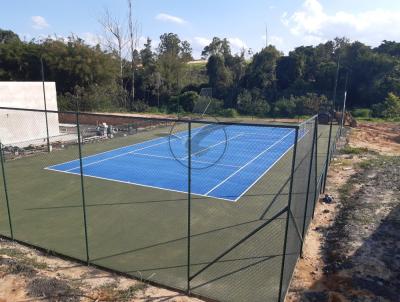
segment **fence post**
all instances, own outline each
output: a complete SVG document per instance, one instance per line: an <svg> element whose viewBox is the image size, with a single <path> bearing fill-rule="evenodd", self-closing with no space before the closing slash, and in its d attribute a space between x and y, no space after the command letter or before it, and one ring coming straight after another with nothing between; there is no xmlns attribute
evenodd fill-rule
<svg viewBox="0 0 400 302"><path fill-rule="evenodd" d="M48 121L47 104L45 87L44 76L44 72L43 59L42 57L40 58L41 66L42 85L42 86L44 102L45 117L46 127L46 131L47 137L46 135L47 141L47 149L49 153L50 151L50 143L49 134Z"/></svg>
<svg viewBox="0 0 400 302"><path fill-rule="evenodd" d="M191 194L191 147L192 149L191 142L191 121L189 121L188 124L188 226L187 233L188 231L187 240L187 293L189 296L190 292L190 269L191 257L190 259L191 253L190 251L191 247Z"/></svg>
<svg viewBox="0 0 400 302"><path fill-rule="evenodd" d="M77 132L78 138L78 147L79 153L80 171L81 185L82 203L83 212L84 228L85 239L86 255L86 261L89 266L89 249L88 242L87 223L86 212L85 193L84 186L83 167L82 158L81 141L80 130L79 117L79 113L77 110L76 115Z"/></svg>
<svg viewBox="0 0 400 302"><path fill-rule="evenodd" d="M329 133L328 142L328 147L326 157L326 162L324 174L323 183L323 193L325 192L326 182L327 175L329 163L330 157L330 149L332 134L333 121L333 117L331 117Z"/></svg>
<svg viewBox="0 0 400 302"><path fill-rule="evenodd" d="M318 119L316 119L315 132L316 137L315 144L315 180L314 178L315 184L314 202L313 206L312 219L314 219L315 207L319 196L318 183Z"/></svg>
<svg viewBox="0 0 400 302"><path fill-rule="evenodd" d="M10 231L11 239L14 239L12 223L11 216L10 208L9 203L9 198L8 194L7 183L6 178L4 165L5 161L5 156L4 158L2 144L0 141L0 157L2 173L4 189L6 202L8 216Z"/></svg>
<svg viewBox="0 0 400 302"><path fill-rule="evenodd" d="M304 214L302 230L302 236L300 252L300 256L302 259L303 255L303 248L305 232L306 224L307 211L309 199L310 187L311 179L312 167L314 155L314 146L316 139L316 135L315 137L316 131L315 123L314 121L314 125L313 140L309 166L308 177L306 193L306 197L304 210Z"/></svg>
<svg viewBox="0 0 400 302"><path fill-rule="evenodd" d="M281 272L279 288L279 294L278 301L280 302L282 297L283 283L284 271L287 242L289 223L291 207L292 197L293 184L294 180L294 176L296 157L298 141L298 137L299 127L297 127L295 131L294 145L293 152L292 160L291 173L291 177L289 189L289 194L287 210L286 224L285 231L283 249L282 257Z"/></svg>

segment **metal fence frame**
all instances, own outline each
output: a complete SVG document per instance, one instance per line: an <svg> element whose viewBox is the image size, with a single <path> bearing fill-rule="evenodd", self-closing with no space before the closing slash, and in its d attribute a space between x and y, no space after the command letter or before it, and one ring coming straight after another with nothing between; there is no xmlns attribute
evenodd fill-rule
<svg viewBox="0 0 400 302"><path fill-rule="evenodd" d="M191 226L191 201L192 164L191 160L192 148L191 138L192 132L192 121L180 119L162 118L155 118L141 117L140 120L172 122L180 122L187 123L189 136L187 166L188 164L187 211L187 273L186 294L191 295L191 281L210 267L216 263L223 257L244 243L250 238L263 229L273 221L286 213L286 217L282 256L278 297L278 301L283 301L290 284L284 284L284 279L286 260L289 223L291 213L293 182L296 165L298 141L301 124L306 123L314 123L314 130L312 134L312 143L311 150L305 155L310 157L310 162L308 168L306 195L304 202L304 214L301 226L301 231L298 230L301 247L299 253L302 258L303 246L303 241L307 233L307 207L312 202L312 219L314 216L315 207L320 193L325 191L328 168L336 149L336 143L340 136L339 130L333 137L333 124L331 120L330 125L328 143L328 148L324 165L321 170L323 172L318 175L318 117L317 115L300 124L290 125L222 122L215 122L215 124L222 125L239 125L248 126L289 128L294 130L295 134L291 164L291 171L287 181L282 188L289 182L289 191L287 205L274 215L234 244L230 246L222 253L202 268L195 272L191 272L191 237L192 233ZM82 161L82 145L83 143L80 132L80 114L99 116L116 116L109 114L86 113L62 111L0 107L0 110L8 110L38 112L45 113L48 148L50 152L49 134L47 116L48 113L58 114L62 113L75 115L77 128L80 171L81 196L83 216L84 234L86 254L86 264L91 264L89 249L89 242L87 226L87 219L83 168ZM1 171L3 179L3 188L6 201L7 214L10 231L10 239L16 240L13 230L12 215L10 208L10 202L7 187L7 172L4 164L5 160L3 150L3 146L0 142L0 151ZM309 201L310 187L312 184L315 188L315 192ZM209 121L196 120L195 124L210 124ZM315 174L313 180L311 173ZM293 269L289 272L293 275ZM158 285L164 285L156 283Z"/></svg>

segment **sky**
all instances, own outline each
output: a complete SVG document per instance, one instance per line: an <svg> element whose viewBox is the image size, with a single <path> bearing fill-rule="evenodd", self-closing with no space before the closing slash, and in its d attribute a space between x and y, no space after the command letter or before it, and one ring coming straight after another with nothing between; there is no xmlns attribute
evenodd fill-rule
<svg viewBox="0 0 400 302"><path fill-rule="evenodd" d="M153 40L153 47L157 46L161 33L172 32L178 34L180 38L191 43L195 58L199 58L202 49L216 36L230 40L233 52L238 52L242 49L250 49L254 52L259 51L266 44L266 26L268 30L268 44L272 44L286 54L299 45L315 45L334 38L345 36L353 41L357 40L372 46L378 46L382 40L400 41L400 0L244 0L132 0L134 17L139 27L138 34L141 48L147 36ZM104 33L98 20L103 16L106 8L116 18L127 21L127 0L0 0L0 28L14 31L23 39L27 40L49 36L65 37L74 34L84 39L87 43L92 44L102 40Z"/></svg>

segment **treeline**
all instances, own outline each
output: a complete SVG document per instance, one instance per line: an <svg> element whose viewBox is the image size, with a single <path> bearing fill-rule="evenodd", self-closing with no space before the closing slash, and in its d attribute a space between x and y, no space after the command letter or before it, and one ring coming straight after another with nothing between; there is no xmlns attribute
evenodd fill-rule
<svg viewBox="0 0 400 302"><path fill-rule="evenodd" d="M345 38L337 39L315 46L300 46L286 56L271 45L254 54L245 53L233 54L227 39L214 38L210 44L203 49L202 56L207 63L193 63L191 44L172 33L163 34L156 46L148 39L142 50L136 51L129 62L115 52L108 52L99 46L88 46L80 37L70 36L67 41L48 38L41 41L23 41L13 32L0 29L0 81L41 81L40 57L43 59L46 81L56 81L60 109L71 110L102 110L179 112L190 111L205 100L200 94L206 88L212 88L213 110L216 114L233 115L237 113L262 116L288 116L313 114L318 110L324 110L332 104L336 75L337 81L336 108L342 104L345 86L347 87L347 102L349 108L368 108L357 112L363 115L370 115L395 117L400 115L400 43L385 41L375 49L359 42L351 42ZM134 74L134 85L132 90L132 70Z"/></svg>

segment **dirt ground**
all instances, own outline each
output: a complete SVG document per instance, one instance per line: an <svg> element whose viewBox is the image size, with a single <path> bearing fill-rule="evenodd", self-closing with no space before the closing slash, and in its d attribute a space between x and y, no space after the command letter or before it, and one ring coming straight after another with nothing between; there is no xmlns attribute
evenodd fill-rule
<svg viewBox="0 0 400 302"><path fill-rule="evenodd" d="M92 267L59 258L8 240L0 239L0 302L50 301L55 302L101 301L130 302L160 302L164 301L185 302L201 302L201 300L165 289L152 286L146 283L127 278Z"/></svg>
<svg viewBox="0 0 400 302"><path fill-rule="evenodd" d="M329 302L350 301L376 301L383 302L400 300L400 235L398 231L400 226L400 123L361 123L358 128L352 129L347 139L347 146L343 148L333 162L329 172L326 193L334 197L333 202L327 203L320 199L316 208L316 215L310 226L304 245L304 257L298 261L286 302L302 301Z"/></svg>

